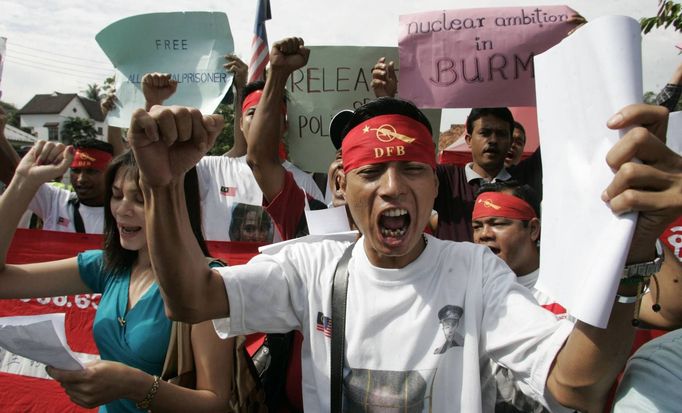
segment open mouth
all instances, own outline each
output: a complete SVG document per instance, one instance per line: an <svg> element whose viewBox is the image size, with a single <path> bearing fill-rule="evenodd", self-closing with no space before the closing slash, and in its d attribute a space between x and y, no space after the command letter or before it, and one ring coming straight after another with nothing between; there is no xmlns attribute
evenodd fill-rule
<svg viewBox="0 0 682 413"><path fill-rule="evenodd" d="M496 255L498 255L500 253L501 249L494 246L492 246L488 245L488 248Z"/></svg>
<svg viewBox="0 0 682 413"><path fill-rule="evenodd" d="M142 230L142 226L119 226L119 230L121 234L126 235L132 235L137 233Z"/></svg>
<svg viewBox="0 0 682 413"><path fill-rule="evenodd" d="M398 208L383 211L379 219L379 228L382 236L389 238L400 238L405 235L409 226L411 220L408 212L406 209Z"/></svg>

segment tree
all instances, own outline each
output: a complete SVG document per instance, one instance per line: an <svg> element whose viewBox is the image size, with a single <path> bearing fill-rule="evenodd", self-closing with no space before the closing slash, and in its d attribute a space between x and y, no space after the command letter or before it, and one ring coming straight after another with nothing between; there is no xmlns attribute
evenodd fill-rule
<svg viewBox="0 0 682 413"><path fill-rule="evenodd" d="M225 124L213 147L208 152L209 155L221 155L228 151L234 145L234 132L233 128L234 120L234 113L233 106L230 104L221 103L215 111L216 114L221 114L225 120Z"/></svg>
<svg viewBox="0 0 682 413"><path fill-rule="evenodd" d="M85 93L85 97L92 100L99 102L101 94L101 89L100 87L97 83L87 84L87 89L83 91Z"/></svg>
<svg viewBox="0 0 682 413"><path fill-rule="evenodd" d="M659 0L659 8L656 16L652 17L642 18L640 21L641 29L644 34L648 33L654 28L658 28L662 26L666 29L672 25L675 30L682 33L682 5L678 2L671 0Z"/></svg>
<svg viewBox="0 0 682 413"><path fill-rule="evenodd" d="M65 144L69 145L74 144L81 140L89 138L96 138L96 131L94 127L94 123L92 120L78 117L70 117L62 124L61 141Z"/></svg>
<svg viewBox="0 0 682 413"><path fill-rule="evenodd" d="M111 76L106 78L102 84L101 89L102 95L101 93L100 97L104 97L106 95L115 91L115 76Z"/></svg>
<svg viewBox="0 0 682 413"><path fill-rule="evenodd" d="M10 103L0 101L0 105L6 114L7 116L7 124L14 127L20 128L20 121L19 116L15 113L18 111L17 107Z"/></svg>

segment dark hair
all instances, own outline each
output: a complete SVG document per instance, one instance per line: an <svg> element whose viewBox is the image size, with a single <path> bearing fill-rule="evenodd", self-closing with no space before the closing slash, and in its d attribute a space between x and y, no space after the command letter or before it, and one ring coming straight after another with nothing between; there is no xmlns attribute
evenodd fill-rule
<svg viewBox="0 0 682 413"><path fill-rule="evenodd" d="M525 137L526 132L525 129L522 124L517 121L514 121L513 123L514 129L518 129L522 131Z"/></svg>
<svg viewBox="0 0 682 413"><path fill-rule="evenodd" d="M352 110L344 109L335 114L330 122L329 129L329 135L331 139L333 145L337 151L341 150L342 143L344 135L341 134L344 132L345 127L352 117L354 112Z"/></svg>
<svg viewBox="0 0 682 413"><path fill-rule="evenodd" d="M242 90L241 99L240 105L243 105L244 99L250 94L255 91L259 90L263 90L265 86L265 80L256 80L245 85ZM285 104L287 103L288 99L287 95L285 90L284 98L283 99Z"/></svg>
<svg viewBox="0 0 682 413"><path fill-rule="evenodd" d="M74 143L74 148L77 149L83 148L84 149L96 149L101 150L113 155L114 151L113 146L106 142L92 138L85 138L87 139L82 139Z"/></svg>
<svg viewBox="0 0 682 413"><path fill-rule="evenodd" d="M521 185L518 181L512 180L506 181L497 181L489 183L483 183L476 193L476 197L483 193L490 192L511 192L511 194L527 202L533 209L537 217L540 218L540 199L536 191L530 186L526 184ZM527 225L527 221L523 222Z"/></svg>
<svg viewBox="0 0 682 413"><path fill-rule="evenodd" d="M239 203L233 207L229 231L230 240L235 241L243 241L241 238L241 227L245 220L249 212L255 212L258 216L258 229L261 231L267 231L269 235L272 230L272 225L271 218L263 208L259 206Z"/></svg>
<svg viewBox="0 0 682 413"><path fill-rule="evenodd" d="M508 123L510 130L510 136L513 134L514 124L515 121L511 112L507 107L499 107L497 108L473 108L470 112L467 118L466 123L466 131L470 136L473 132L473 123L477 120L484 116L493 116L498 118Z"/></svg>
<svg viewBox="0 0 682 413"><path fill-rule="evenodd" d="M341 133L341 138L344 138L351 129L362 122L377 116L389 114L395 114L407 116L416 120L425 125L430 133L433 133L430 123L423 113L411 102L401 99L389 97L380 97L357 108Z"/></svg>
<svg viewBox="0 0 682 413"><path fill-rule="evenodd" d="M139 170L132 151L128 150L112 160L108 166L105 175L106 187L104 209L104 259L106 269L114 273L118 273L131 267L138 256L138 251L125 250L120 243L120 236L116 221L111 211L110 204L113 194L112 188L118 171L122 168L127 168L127 174L131 174L130 179L134 179L137 184L139 177ZM205 256L210 256L201 231L201 209L196 168L192 168L185 175L184 185L186 205L193 233L201 249Z"/></svg>

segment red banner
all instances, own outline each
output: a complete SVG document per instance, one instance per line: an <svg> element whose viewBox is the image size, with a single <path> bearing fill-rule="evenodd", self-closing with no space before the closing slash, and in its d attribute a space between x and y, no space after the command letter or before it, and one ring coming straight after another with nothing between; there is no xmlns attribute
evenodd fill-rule
<svg viewBox="0 0 682 413"><path fill-rule="evenodd" d="M85 412L90 410L81 408L72 403L57 382L40 377L46 377L41 365L10 355L4 355L0 368L0 412ZM62 312L66 314L65 326L68 344L73 351L90 355L98 354L92 335L92 324L101 294L80 294L80 295L18 300L0 300L0 317L19 315L31 315ZM82 251L102 248L102 236L71 233L19 229L16 233L10 247L7 260L8 264L19 264L49 261L73 257ZM242 242L212 242L207 243L212 256L221 259L230 265L242 264L258 253L257 248L262 244Z"/></svg>

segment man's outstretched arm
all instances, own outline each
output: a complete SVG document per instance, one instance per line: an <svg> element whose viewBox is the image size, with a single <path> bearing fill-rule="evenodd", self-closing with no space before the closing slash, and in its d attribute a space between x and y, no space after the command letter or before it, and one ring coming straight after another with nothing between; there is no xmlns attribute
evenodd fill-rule
<svg viewBox="0 0 682 413"><path fill-rule="evenodd" d="M139 109L133 114L128 134L129 141L140 170L140 184L144 197L147 240L152 267L161 288L167 315L172 319L192 323L229 315L229 306L223 281L219 274L210 269L192 231L185 203L184 184L185 173L195 165L213 144L223 125L223 118L219 115L203 116L196 108L154 106L149 112Z"/></svg>
<svg viewBox="0 0 682 413"><path fill-rule="evenodd" d="M300 38L287 38L274 44L270 53L270 66L262 96L256 108L248 135L246 136L247 144L247 161L266 199L271 202L283 189L286 170L282 166L278 153L278 149L281 136L282 109L286 81L291 73L307 63L309 52Z"/></svg>

